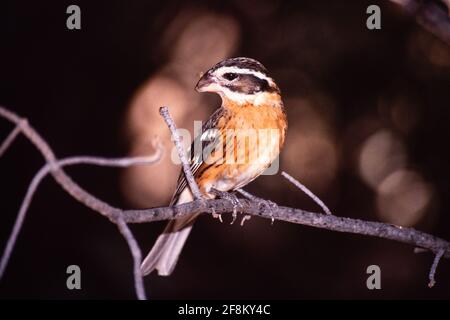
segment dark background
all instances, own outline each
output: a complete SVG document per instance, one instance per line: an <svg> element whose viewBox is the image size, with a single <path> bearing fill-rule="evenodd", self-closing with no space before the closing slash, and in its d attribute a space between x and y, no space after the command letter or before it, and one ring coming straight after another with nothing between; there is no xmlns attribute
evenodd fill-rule
<svg viewBox="0 0 450 320"><path fill-rule="evenodd" d="M180 80L188 98L198 96L193 91L196 74L215 62L199 67L189 64L209 53L202 46L183 55L174 54L178 34L202 15L219 15L232 20L239 38L226 55L251 57L262 61L282 90L291 127L281 167L299 178L322 198L336 215L394 223L404 207L380 208L379 187L365 183L358 170L358 153L372 134L384 129L400 143L403 156L408 159L403 166L417 178L419 196L426 190L426 206L411 213L419 216L407 225L450 240L448 127L450 91L450 55L448 47L419 26L398 7L388 1L298 1L294 3L257 1L210 1L206 3L167 0L162 3L150 1L66 1L40 2L7 1L0 4L0 104L27 118L49 143L59 157L85 154L116 157L134 153L135 132L127 110L138 89L162 73L176 79L177 72L188 73L192 80ZM197 222L174 274L166 279L152 275L144 280L149 298L237 298L301 299L328 298L361 299L450 298L450 264L445 258L438 266L436 287L428 289L428 272L433 259L430 253L414 254L412 247L395 242L277 222L272 227L268 221L254 218L242 228L237 224L230 226L204 216ZM126 244L112 223L78 203L47 178L37 191L0 288L0 298L77 299L134 299L132 261ZM43 163L39 154L23 137L0 160L0 245L3 249L29 182ZM73 178L89 191L116 206L127 208L146 207L167 203L171 192L168 186L159 197L143 192L139 198L127 191L139 189L122 170L80 166L68 169ZM318 210L308 198L277 176L259 178L247 188L251 192L285 205ZM163 223L131 226L145 254L162 228ZM382 30L370 31L365 26L367 5L379 4L382 11ZM66 267L72 264L80 265L82 272L82 290L69 291L66 287ZM66 7L71 4L80 5L82 12L82 30L66 30ZM366 289L366 267L373 264L380 265L382 273L382 290ZM197 107L199 119L205 119L219 102L214 96L200 97L203 108ZM148 176L148 189L175 182L176 169L167 175ZM162 136L169 133L156 115L147 125ZM310 115L319 125L321 134L315 135L316 125L304 132L301 125ZM316 136L327 139L326 148L315 151L317 144L301 144ZM315 171L294 170L297 159L307 159ZM406 183L402 190L388 197L388 205L409 192ZM12 128L10 124L0 120L0 137L6 137ZM192 119L177 117L176 121L192 128ZM330 158L335 160L323 172L320 167ZM388 155L397 151L395 142ZM295 150L301 150L300 158L295 158ZM312 176L301 176L306 172L317 172Z"/></svg>

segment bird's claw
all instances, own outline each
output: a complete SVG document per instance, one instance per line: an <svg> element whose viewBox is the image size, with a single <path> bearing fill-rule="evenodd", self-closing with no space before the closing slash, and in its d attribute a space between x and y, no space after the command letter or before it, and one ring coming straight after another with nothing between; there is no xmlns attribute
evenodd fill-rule
<svg viewBox="0 0 450 320"><path fill-rule="evenodd" d="M227 192L220 191L216 189L212 188L209 193L211 193L218 197L222 199L228 200L233 206L232 218L231 225L236 221L238 208L242 209L242 205L238 198L235 194Z"/></svg>
<svg viewBox="0 0 450 320"><path fill-rule="evenodd" d="M233 225L237 218L237 211L236 207L233 207L232 220L230 224L231 225Z"/></svg>
<svg viewBox="0 0 450 320"><path fill-rule="evenodd" d="M251 218L251 216L249 215L245 215L244 217L243 215L240 225L243 226L244 226L244 224L246 220L250 220Z"/></svg>
<svg viewBox="0 0 450 320"><path fill-rule="evenodd" d="M258 198L256 201L257 201L260 208L263 208L268 210L270 214L271 218L271 224L272 226L275 220L274 215L273 217L274 210L278 208L278 206L275 202L268 200Z"/></svg>
<svg viewBox="0 0 450 320"><path fill-rule="evenodd" d="M218 214L216 213L214 208L210 208L212 209L212 215L214 219L219 219L220 222L223 223L222 214Z"/></svg>

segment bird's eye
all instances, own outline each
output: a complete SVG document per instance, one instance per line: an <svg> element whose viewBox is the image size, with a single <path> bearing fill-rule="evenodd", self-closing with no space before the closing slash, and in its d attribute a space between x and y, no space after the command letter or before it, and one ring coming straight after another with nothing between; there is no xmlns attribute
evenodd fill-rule
<svg viewBox="0 0 450 320"><path fill-rule="evenodd" d="M234 73L226 73L223 75L223 79L224 78L227 80L231 81L237 78L238 76L238 74Z"/></svg>

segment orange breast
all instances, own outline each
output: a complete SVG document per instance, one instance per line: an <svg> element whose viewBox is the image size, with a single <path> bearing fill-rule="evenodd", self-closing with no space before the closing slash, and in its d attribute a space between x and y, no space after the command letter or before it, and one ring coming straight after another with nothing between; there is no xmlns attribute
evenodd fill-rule
<svg viewBox="0 0 450 320"><path fill-rule="evenodd" d="M229 101L224 101L224 106L229 111L226 116L219 120L217 128L220 132L222 144L222 154L213 154L213 160L207 158L200 169L197 178L198 183L205 193L211 187L223 191L239 188L248 183L261 174L272 162L278 155L284 143L287 126L287 121L279 95L275 94L273 99L268 99L268 103L256 106L251 104L241 105L234 104Z"/></svg>

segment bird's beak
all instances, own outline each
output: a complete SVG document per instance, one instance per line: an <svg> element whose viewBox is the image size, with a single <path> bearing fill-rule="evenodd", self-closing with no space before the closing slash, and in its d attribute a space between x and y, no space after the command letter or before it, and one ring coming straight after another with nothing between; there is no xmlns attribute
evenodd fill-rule
<svg viewBox="0 0 450 320"><path fill-rule="evenodd" d="M197 84L195 88L196 91L201 92L217 92L220 88L216 77L207 72L203 75L202 75Z"/></svg>

